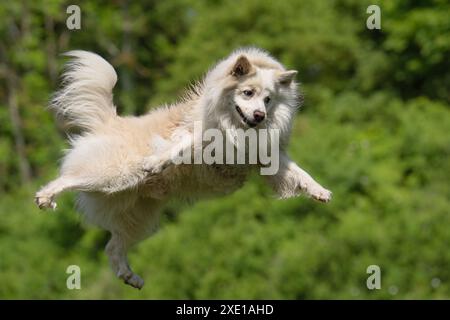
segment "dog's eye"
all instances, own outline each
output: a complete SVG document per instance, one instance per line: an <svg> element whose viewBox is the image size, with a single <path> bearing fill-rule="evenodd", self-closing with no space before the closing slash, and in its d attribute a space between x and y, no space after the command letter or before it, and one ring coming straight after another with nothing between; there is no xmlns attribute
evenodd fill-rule
<svg viewBox="0 0 450 320"><path fill-rule="evenodd" d="M270 103L269 102L271 101L271 98L268 96L264 98L264 102L266 105Z"/></svg>
<svg viewBox="0 0 450 320"><path fill-rule="evenodd" d="M244 90L243 92L245 96L250 97L253 95L253 91L251 90Z"/></svg>

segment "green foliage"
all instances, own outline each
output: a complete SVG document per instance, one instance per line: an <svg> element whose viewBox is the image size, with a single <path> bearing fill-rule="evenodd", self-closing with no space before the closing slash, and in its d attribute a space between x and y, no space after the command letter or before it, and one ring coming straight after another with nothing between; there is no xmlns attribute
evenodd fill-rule
<svg viewBox="0 0 450 320"><path fill-rule="evenodd" d="M68 31L65 26L67 1L3 2L0 7L0 158L0 298L274 298L303 299L326 298L450 298L450 255L444 245L449 242L450 174L449 56L450 48L449 1L378 1L382 14L382 30L374 31L365 29L367 1L346 0L326 1L237 1L226 0L204 1L174 0L134 2L82 1L82 30ZM138 245L130 254L131 265L147 282L142 292L124 286L110 271L103 249L108 237L104 232L84 226L74 209L74 195L61 196L57 212L40 213L32 202L34 192L40 184L54 177L65 140L45 107L52 91L57 87L57 74L60 68L58 54L71 49L85 49L100 53L113 63L119 74L115 101L121 113L138 114L164 102L174 101L188 83L201 77L210 65L237 47L252 45L264 47L291 69L298 69L306 101L295 123L290 148L291 156L334 193L333 202L323 205L302 197L281 201L276 199L260 177L253 177L244 188L230 196L191 204L173 203L167 208L161 229L153 238ZM16 98L25 145L24 155L18 154L16 130L11 120L11 98ZM80 265L82 272L82 291L66 289L66 268L72 264ZM372 264L380 265L382 272L382 290L366 289L366 268ZM24 183L19 160L24 157L31 167L31 181Z"/></svg>

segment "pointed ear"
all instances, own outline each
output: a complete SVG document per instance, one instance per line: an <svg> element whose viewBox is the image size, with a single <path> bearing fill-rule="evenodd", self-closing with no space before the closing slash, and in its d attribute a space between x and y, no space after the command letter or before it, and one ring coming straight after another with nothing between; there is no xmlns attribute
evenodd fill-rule
<svg viewBox="0 0 450 320"><path fill-rule="evenodd" d="M241 55L236 61L232 69L231 74L231 75L236 77L240 77L249 73L251 68L251 65L248 59L243 55Z"/></svg>
<svg viewBox="0 0 450 320"><path fill-rule="evenodd" d="M288 70L290 71L286 71L279 73L278 78L279 83L283 85L289 85L294 79L298 72L295 70Z"/></svg>

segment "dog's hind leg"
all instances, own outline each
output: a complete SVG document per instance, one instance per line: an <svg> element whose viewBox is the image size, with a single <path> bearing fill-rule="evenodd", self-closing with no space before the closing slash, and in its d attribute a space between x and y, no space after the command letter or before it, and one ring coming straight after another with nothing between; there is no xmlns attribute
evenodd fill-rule
<svg viewBox="0 0 450 320"><path fill-rule="evenodd" d="M123 199L119 195L104 197L93 201L101 201L93 204L89 198L84 199L86 208L89 210L88 217L97 224L110 231L112 236L105 249L107 255L108 255L113 272L127 284L139 289L144 285L144 281L138 275L134 273L129 265L127 258L127 252L130 247L154 233L157 229L159 222L159 208L162 203L153 199L145 198L140 198L135 201L132 206L125 209L120 207L117 202L123 202Z"/></svg>
<svg viewBox="0 0 450 320"><path fill-rule="evenodd" d="M49 208L56 209L57 204L54 200L57 195L66 190L74 189L80 187L81 183L78 179L68 176L63 175L52 181L38 191L35 196L35 202L41 210L42 209Z"/></svg>
<svg viewBox="0 0 450 320"><path fill-rule="evenodd" d="M116 232L112 232L112 236L105 249L106 253L109 258L111 266L115 274L125 282L135 288L141 289L144 284L144 280L139 276L132 271L128 263L127 256L127 250L131 244L129 240L124 236Z"/></svg>

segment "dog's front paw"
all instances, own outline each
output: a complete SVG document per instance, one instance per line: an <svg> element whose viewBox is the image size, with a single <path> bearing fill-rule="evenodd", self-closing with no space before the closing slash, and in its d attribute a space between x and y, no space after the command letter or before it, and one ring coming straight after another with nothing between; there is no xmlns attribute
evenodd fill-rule
<svg viewBox="0 0 450 320"><path fill-rule="evenodd" d="M55 210L57 206L56 202L53 200L53 196L44 194L39 192L35 195L35 202L38 206L40 210L41 209L43 210L49 208Z"/></svg>
<svg viewBox="0 0 450 320"><path fill-rule="evenodd" d="M161 157L157 156L150 156L144 159L143 170L152 175L161 173L161 172L169 166L171 162L169 161L164 161Z"/></svg>
<svg viewBox="0 0 450 320"><path fill-rule="evenodd" d="M324 188L318 184L313 184L315 185L311 185L306 188L305 193L314 199L318 201L326 203L330 201L331 201L332 196L332 192Z"/></svg>

